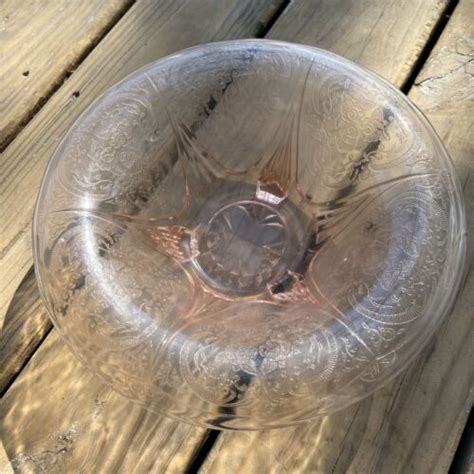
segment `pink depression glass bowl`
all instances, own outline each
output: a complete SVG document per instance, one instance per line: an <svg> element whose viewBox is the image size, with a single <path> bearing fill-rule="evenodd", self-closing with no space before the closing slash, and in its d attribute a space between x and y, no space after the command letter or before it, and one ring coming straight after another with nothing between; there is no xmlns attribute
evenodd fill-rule
<svg viewBox="0 0 474 474"><path fill-rule="evenodd" d="M221 429L263 429L297 424L340 409L363 398L400 372L428 341L452 303L460 280L465 244L464 212L459 185L447 154L431 126L405 96L378 76L340 57L315 48L270 41L248 40L204 45L180 52L144 67L110 89L83 113L57 148L44 176L34 219L35 264L42 295L55 325L78 358L91 370L125 396L155 412L203 426Z"/></svg>

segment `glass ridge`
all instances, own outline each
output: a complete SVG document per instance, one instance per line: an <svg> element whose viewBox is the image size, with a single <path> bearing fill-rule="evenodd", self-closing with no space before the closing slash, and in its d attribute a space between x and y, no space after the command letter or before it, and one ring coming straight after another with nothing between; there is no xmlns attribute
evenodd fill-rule
<svg viewBox="0 0 474 474"><path fill-rule="evenodd" d="M43 180L34 218L34 254L40 288L53 322L73 351L90 369L119 392L147 408L187 422L218 429L263 429L297 424L340 409L363 398L399 373L423 348L446 313L458 287L465 253L465 228L462 198L450 159L430 125L405 96L376 75L333 54L313 48L265 40L244 40L198 46L153 63L126 78L95 101L73 126L55 152Z"/></svg>

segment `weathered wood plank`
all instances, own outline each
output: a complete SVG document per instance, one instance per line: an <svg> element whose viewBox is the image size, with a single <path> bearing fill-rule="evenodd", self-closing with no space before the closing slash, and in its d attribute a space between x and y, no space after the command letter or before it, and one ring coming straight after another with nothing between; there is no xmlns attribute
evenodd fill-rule
<svg viewBox="0 0 474 474"><path fill-rule="evenodd" d="M16 293L7 313L3 327L0 333L0 394L4 393L13 377L17 374L36 348L52 327L46 310L39 296L35 275L33 271L27 275Z"/></svg>
<svg viewBox="0 0 474 474"><path fill-rule="evenodd" d="M108 472L112 473L149 472L184 472L203 439L205 431L155 415L125 399L100 382L76 359L59 338L57 332L53 332L34 355L26 370L10 389L0 405L0 429L4 449L0 451L0 470L10 468L17 472L41 472L54 473L77 472Z"/></svg>
<svg viewBox="0 0 474 474"><path fill-rule="evenodd" d="M95 43L117 20L131 4L131 0L93 0L85 2L60 0L53 2L45 0L28 0L20 2L13 0L7 0L0 3L0 33L1 55L0 96L0 150L30 116L70 71Z"/></svg>
<svg viewBox="0 0 474 474"><path fill-rule="evenodd" d="M385 0L381 1L369 0L355 2L346 0L295 0L284 12L266 37L313 45L332 51L366 66L388 79L397 86L401 86L408 76L410 71L438 21L448 5L448 0Z"/></svg>
<svg viewBox="0 0 474 474"><path fill-rule="evenodd" d="M34 204L42 173L58 141L81 111L98 95L117 81L146 63L177 50L204 42L233 38L252 36L262 30L262 26L282 2L278 0L245 0L240 2L234 0L191 2L166 0L135 5L120 23L120 28L114 28L101 44L81 66L4 152L0 164L0 221L2 225L0 242L0 325L16 289L31 266L31 248L30 229Z"/></svg>
<svg viewBox="0 0 474 474"><path fill-rule="evenodd" d="M186 28L190 39L176 30L173 20L176 11L165 6L158 6L153 18L163 12L165 19L156 25L165 33L165 40L152 31L146 36L152 27L146 22L136 41L132 38L126 53L119 52L119 61L113 61L115 56L109 57L113 47L108 38L104 44L110 44L104 52L94 53L105 65L95 78L94 60L80 69L57 94L54 99L6 151L0 164L0 221L3 225L0 238L0 324L14 293L31 266L30 228L33 205L41 173L59 138L80 112L96 95L125 74L158 56L192 44L209 40L250 35L240 26L238 14L230 14L224 30L216 36L215 25L222 21L227 2L223 2L213 14L214 22L206 12L206 2L196 10L196 14L203 14L214 25L210 27L204 20L202 27L195 25L191 28L192 19L186 12L182 17L180 27ZM426 40L436 17L445 6L445 2L416 0L408 6L402 3L397 11L390 0L384 3L372 1L372 8L365 2L363 8L354 6L351 2L294 2L271 31L271 37L315 44L331 49L331 42L343 34L345 42L335 44L334 50L356 60L367 59L372 67L394 81L419 52L419 44ZM394 21L404 30L407 21L416 15L420 22L410 30L409 42L400 40L396 50L401 52L400 56L389 55L390 51L380 49L376 68L373 55L366 56L366 51L383 40L386 28L397 31ZM273 1L267 8L254 0L242 3L242 10L246 14L244 23L253 17L260 16L260 24L253 27L252 33L260 33L275 12L283 4ZM126 27L132 29L144 18L132 10ZM372 19L367 28L365 17L372 10L381 12L383 20ZM328 21L334 21L333 26L340 25L339 33L333 32L329 37L325 29ZM348 44L366 44L365 48L360 47L351 54ZM384 17L382 8L385 4L395 16ZM387 64L393 69L397 64L398 70L390 76ZM117 48L125 41L123 36L117 44ZM10 212L13 207L21 211L14 214ZM28 347L28 337L21 340ZM203 32L208 30L210 36L204 37ZM38 338L30 332L32 341ZM37 330L44 331L40 323ZM287 24L294 34L287 31ZM113 31L110 36L116 41ZM418 35L414 40L415 31Z"/></svg>
<svg viewBox="0 0 474 474"><path fill-rule="evenodd" d="M292 429L258 433L222 433L201 471L210 473L238 469L245 473L284 472L327 472L442 473L447 472L458 443L459 437L473 402L474 356L474 322L471 314L474 301L473 245L471 241L466 261L468 272L454 309L438 332L434 341L412 366L393 383L362 403L334 415L322 418L311 424ZM410 96L428 116L448 148L463 184L470 233L474 232L474 187L470 181L474 173L473 151L472 147L474 96L472 85L474 51L473 0L461 0L429 60L419 75Z"/></svg>
<svg viewBox="0 0 474 474"><path fill-rule="evenodd" d="M0 373L0 387L6 385L13 374L9 368L21 367L21 362L44 332L48 321L39 313L33 316L25 312L13 310L8 313L9 321L4 322L4 315L18 286L31 267L31 221L35 197L44 168L58 140L84 108L98 95L121 78L143 65L178 49L209 41L250 36L260 33L284 2L280 0L234 0L193 2L179 1L146 2L134 6L109 34L7 149L0 160L0 310L1 344L6 344L5 338L10 337L7 326L24 335L16 340L23 347L16 347L16 355L9 351L15 345L9 344L0 354L0 365L9 358L8 365ZM20 328L23 323L28 325L30 332Z"/></svg>
<svg viewBox="0 0 474 474"><path fill-rule="evenodd" d="M249 32L243 33L242 22L247 25L255 15L268 19L270 12L278 8L277 2L266 9L265 3L257 0L241 1L241 10L226 17L230 0L210 4L208 0L193 4L193 13L181 12L182 2L160 2L157 7L153 2L147 2L146 7L155 20L155 25L135 13L136 8L132 8L127 20L128 33L140 26L136 40L132 42L124 32L121 37L111 34L106 39L114 38L115 44L107 42L109 49L93 52L93 59L84 64L50 101L44 109L5 151L0 164L0 220L3 226L0 241L0 324L16 289L31 266L30 227L34 202L42 172L58 140L88 103L101 92L128 73L153 59L176 50L201 42L231 37L249 36ZM357 2L324 0L320 1L292 2L291 7L272 31L270 37L320 45L365 64L396 82L418 54L421 44L425 42L436 19L446 5L447 0L429 0L397 1L393 0ZM397 40L391 49L386 42L387 30ZM329 20L336 31L328 35L326 27ZM181 31L177 30L175 20L179 15ZM370 11L380 12L374 20ZM226 24L225 30L218 30L224 20ZM383 48L373 48L373 44L384 44ZM344 43L333 40L344 36ZM254 32L261 31L261 27L254 27ZM404 34L394 34L399 28ZM353 44L358 45L356 50L349 47ZM373 19L367 25L367 16ZM18 209L16 213L11 212L12 208ZM102 64L99 69L94 64ZM411 28L406 31L407 23Z"/></svg>
<svg viewBox="0 0 474 474"><path fill-rule="evenodd" d="M253 456L254 454L264 460L263 471L268 470L269 462L275 463L275 470L277 470L277 464L283 460L287 463L282 465L288 467L288 466L297 465L296 470L300 469L304 470L307 466L308 471L314 470L316 465L313 461L315 456L321 458L321 467L324 463L324 454L326 451L317 452L314 456L314 447L318 442L322 446L326 441L326 443L334 441L334 443L340 442L342 444L345 437L349 436L345 427L347 426L346 421L347 414L340 414L339 418L335 420L332 426L332 431L325 431L324 425L322 426L320 440L312 431L306 436L298 436L297 431L308 430L312 425L300 428L293 433L293 437L291 436L282 442L282 446L286 440L289 458L294 457L294 464L288 463L284 456L274 450L272 445L264 445L264 449L259 449L255 444L262 443L262 438L254 439L251 434L244 434L250 438L250 441L247 446L241 445L246 451L241 450L239 454L243 453L246 458ZM60 444L58 445L54 440L59 439L62 427L49 429L46 436L50 441L43 445L38 433L35 438L29 442L29 451L22 451L28 454L34 455L34 453L43 453L48 450L56 452L62 450L65 446ZM365 404L370 403L369 410L360 409L355 414L354 420L352 424L355 431L359 430L359 433L365 431L362 429L367 423L373 426L378 423L383 425L383 420L382 415L372 415L373 411L373 401L369 401ZM230 471L234 466L239 469L243 473L246 466L245 464L244 466L241 455L233 458L229 458L221 464L224 472ZM28 377L30 373L30 367L33 367L34 360L38 355L42 354L43 348L41 348L37 355L33 359L25 371L20 376L15 384L10 389L5 400L13 400L10 396L15 391L18 384L20 384L24 377ZM3 450L7 453L8 459L25 459L25 456L21 456L19 449L5 449ZM308 458L306 458L306 454L303 450L296 452L294 447L299 444L306 445L309 450L308 453ZM385 389L385 399L382 397L377 399L379 404L390 399L391 390ZM347 458L347 454L343 454L337 464L337 470L342 470L341 467ZM28 419L30 423L36 423L35 411L33 410L29 412ZM58 351L52 351L55 358L59 359L68 353L64 348L65 353ZM31 387L28 391L30 394L35 388L35 382L31 379ZM132 446L129 449L129 455L133 457L136 450ZM92 416L94 412L91 407L85 416ZM68 405L69 411L73 412L76 408L69 403ZM108 422L111 415L107 414L105 417L104 423ZM47 405L46 410L52 410L55 405ZM212 458L216 459L216 456L220 456L220 452L216 451ZM357 449L353 446L346 449L353 452ZM67 413L67 410L58 409L61 414ZM77 376L71 371L71 377L75 380ZM24 398L24 402L18 402L18 407L27 402ZM112 408L109 413L114 413L118 408ZM93 455L85 455L90 457L85 459L95 459ZM329 452L329 456L334 456L334 450ZM123 401L117 402L117 405L123 406ZM16 417L18 417L19 410L14 411ZM40 403L41 398L37 398L35 403ZM58 461L62 466L67 465L62 461ZM68 439L67 432L67 425L66 428L66 435L62 437ZM74 424L74 418L69 418L70 421ZM37 150L39 152L45 148L41 147ZM154 449L153 444L150 444L150 449ZM51 347L45 346L46 350L51 349ZM370 440L365 440L364 443L370 443ZM29 399L31 404L32 396L30 395ZM156 458L156 452L153 450L153 454ZM20 437L25 436L26 432L24 432ZM178 465L181 468L184 464L182 463ZM39 418L37 423L41 423L41 419ZM68 397L69 402L71 402L71 397ZM41 406L36 409L41 411ZM221 443L225 440L222 436ZM3 419L8 420L7 415ZM78 404L82 406L83 401ZM47 338L55 337L51 335ZM2 402L2 407L6 406ZM380 409L378 413L383 413ZM20 442L26 444L24 440ZM235 461L235 466L231 463ZM81 93L81 99L83 96L82 91ZM251 446L252 451L248 450ZM295 37L294 41L298 41ZM377 41L376 37L373 41ZM73 88L71 92L75 92ZM11 412L3 412L7 414ZM280 432L272 432L276 434ZM288 432L291 430L284 430ZM100 448L99 451L103 452ZM89 447L91 444L89 441ZM143 457L138 459L143 459ZM112 460L111 462L116 462Z"/></svg>
<svg viewBox="0 0 474 474"><path fill-rule="evenodd" d="M0 430L4 447L0 451L0 468L52 472L182 472L190 462L207 432L150 414L126 401L109 389L80 365L53 331L9 389L0 405ZM30 177L31 170L40 173L58 139L85 106L107 87L128 73L160 56L193 44L230 37L250 36L261 33L280 4L275 1L208 0L203 2L169 1L140 3L133 7L81 65L76 72L7 150L6 156L12 158L3 169L12 174L4 177L2 192L17 172L23 175L23 190L33 183L37 186L39 176ZM41 322L44 331L44 312L32 279L26 278L12 304L2 338L2 346L11 329L22 331L15 318L25 319L22 314L28 314L28 321ZM29 160L37 161L33 168L26 170ZM75 91L80 91L80 97L74 97ZM30 159L22 159L27 152Z"/></svg>
<svg viewBox="0 0 474 474"><path fill-rule="evenodd" d="M450 469L450 473L455 474L474 474L474 407L473 407L470 415L463 432L460 442L458 446L452 463Z"/></svg>

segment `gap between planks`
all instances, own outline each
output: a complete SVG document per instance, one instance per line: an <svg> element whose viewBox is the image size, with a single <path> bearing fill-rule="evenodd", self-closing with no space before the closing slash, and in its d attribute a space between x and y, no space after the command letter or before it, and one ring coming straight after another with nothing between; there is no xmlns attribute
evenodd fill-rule
<svg viewBox="0 0 474 474"><path fill-rule="evenodd" d="M229 37L239 37L252 36L256 33L265 34L265 25L273 23L274 19L272 12L278 11L281 2L272 0L255 2L251 0L246 2L228 0L219 4L210 20L216 24L211 27L205 22L200 28L190 29L190 34L184 36L180 32L186 29L192 13L196 10L201 12L214 3L210 0L207 6L202 7L198 4L182 2L178 9L173 2L162 2L155 4L140 3L129 15L125 15L124 22L119 22L112 38L107 38L92 52L94 57L87 60L78 68L79 72L52 97L53 105L49 102L46 107L39 115L48 117L52 109L56 108L75 91L79 90L83 91L82 86L78 86L81 82L87 81L86 93L80 96L87 95L88 87L96 91L89 96L94 96L98 94L97 90L101 84L91 85L90 77L94 70L93 66L99 57L98 63L105 63L103 56L108 56L109 49L117 44L117 37L124 37L124 33L141 20L146 19L140 26L140 34L136 33L133 41L128 41L129 52L123 56L117 55L122 61L113 65L115 70L111 72L107 67L108 73L103 82L117 81L113 73L122 74L124 67L133 70L141 65L136 63L136 48L140 49L141 56L138 61L149 62L157 57L172 53L177 44L183 48L198 42L204 42ZM31 272L24 278L16 294L18 298L10 303L10 309L16 312L16 307L23 305L28 306L24 294L35 282L34 276ZM57 340L57 334L53 334L45 338L46 356L50 353L51 341ZM176 422L166 421L166 426L175 426L178 437L185 434L187 430L178 426ZM149 28L153 28L152 37L146 36L146 42L142 45L142 38ZM45 357L45 351L34 352L40 359ZM29 432L28 423L19 425L24 431ZM37 367L38 357L34 357L30 364ZM200 439L192 445L194 453L200 443ZM10 389L5 396L3 405L5 408L5 401L11 393ZM13 456L16 461L20 462L24 457ZM206 430L198 430L195 438ZM27 397L25 405L29 405L30 397ZM32 369L26 377L36 372ZM16 379L20 385L25 381ZM56 359L62 362L62 356ZM51 393L47 398L55 396ZM190 449L183 451L189 453ZM13 385L10 380L9 386ZM15 382L14 387L19 385ZM37 300L39 301L36 289ZM41 395L37 394L40 399Z"/></svg>
<svg viewBox="0 0 474 474"><path fill-rule="evenodd" d="M17 327L18 312L21 312L21 302L18 293L23 294L25 288L34 285L35 277L31 268L18 287L15 294L8 307L3 325L2 336L2 342L5 347L5 339L8 346L0 349L0 394L4 394L16 379L36 350L44 339L51 328L51 324L48 318L39 317L40 321L36 330L29 331L31 342L27 340L28 335L24 335L23 339L19 345L24 347L15 348L15 342L11 336L12 331L10 327L12 320ZM224 30L219 35L217 39L225 39L227 35L236 36L264 36L288 4L290 0L269 0L258 5L251 12L256 16L252 19L244 18L237 20L243 22L242 31L235 29L234 19L226 19L226 25L234 27L231 34ZM12 356L15 351L21 355L20 360L8 361L8 351ZM232 12L238 11L245 6L236 8L229 1L229 6L223 7ZM200 42L210 41L216 38L210 37L200 37ZM13 366L14 370L7 374ZM72 95L79 94L77 90ZM41 335L35 334L40 331ZM24 300L22 304L27 304ZM26 351L31 351L27 355Z"/></svg>
<svg viewBox="0 0 474 474"><path fill-rule="evenodd" d="M450 18L459 2L459 0L450 0L436 22L430 34L417 59L411 67L406 78L400 87L401 92L407 95L413 86L416 78L422 69L429 57L434 47L448 24ZM190 466L189 473L194 473L198 472L215 445L222 431L215 430L211 430L201 447L196 454L196 458L192 462Z"/></svg>
<svg viewBox="0 0 474 474"><path fill-rule="evenodd" d="M420 53L418 58L412 66L405 80L400 87L400 90L407 96L414 84L417 76L421 71L424 65L430 56L432 51L446 27L455 9L459 3L459 0L450 0L434 26L433 29Z"/></svg>
<svg viewBox="0 0 474 474"><path fill-rule="evenodd" d="M51 84L33 106L27 111L22 119L10 130L7 131L0 141L0 152L1 154L44 106L49 100L61 87L64 83L73 73L85 59L102 40L117 23L128 11L137 0L127 0L125 4L117 11L96 35L79 55L71 61L68 65L64 67L62 71L59 75ZM29 69L23 73L24 78L29 75Z"/></svg>
<svg viewBox="0 0 474 474"><path fill-rule="evenodd" d="M361 427L352 430L346 444L347 430L336 455L328 457L337 459L329 471L344 472L350 461L350 471L359 469L363 472L385 472L383 466L394 472L447 472L453 457L466 465L466 444L473 441L466 419L472 402L472 344L469 344L472 329L469 292L473 282L471 273L466 273L464 294L461 286L453 314L448 315L433 342L407 370L393 387L397 392L386 389L380 391L374 399L374 410L370 407L360 416L356 413L353 419L360 418ZM473 204L472 187L467 186L470 174L470 145L463 131L468 130L469 122L461 117L468 118L472 96L468 87L472 69L465 58L472 50L472 31L468 20L474 7L473 0L460 1L452 22L438 22L437 32L426 47L431 54L425 54L424 66L419 72L410 89L411 98L420 105L438 130L455 159L457 170L463 180L466 204ZM282 463L287 460L294 467L293 458L299 454L313 457L312 468L325 456L324 447L331 447L333 433L329 430L321 430L321 452L305 453L299 445L304 443L304 435L295 434L308 428L301 425L294 433L294 439L277 440L278 436L260 436L261 446L255 448L260 456L251 457L249 464L266 461L269 456L283 453L281 470L288 468ZM257 444L258 436L250 436L247 443L233 434L224 433L206 462L203 472L216 472L216 466L236 466L235 461L241 461L244 467L246 449ZM460 132L449 118L455 111L460 113ZM364 438L366 430L368 434L360 454L354 462L359 447L358 440ZM340 415L332 418L332 425L344 425L345 421ZM466 258L472 270L472 247ZM342 454L343 459L347 466L337 465ZM462 427L466 426L465 432L459 444ZM443 384L442 377L448 374L448 380ZM459 461L454 463L452 472L459 465ZM274 453L267 447L276 445ZM294 443L292 447L286 448L290 441ZM449 14L454 13L456 2ZM386 410L383 399L388 400ZM307 437L315 436L314 431ZM221 464L215 462L218 457Z"/></svg>
<svg viewBox="0 0 474 474"><path fill-rule="evenodd" d="M0 397L4 395L13 383L49 333L52 328L49 318L41 318L40 324L45 326L36 330L42 334L33 334L31 345L28 344L29 353L22 356L20 360L8 361L6 355L9 350L14 351L13 343L7 347L3 347L0 351L0 361L5 361L0 368ZM271 28L290 2L290 0L278 0L270 2L267 11L258 21L252 36L257 37L264 37ZM32 267L18 287L14 297L11 302L5 316L2 338L2 342L5 343L5 331L9 335L9 328L5 327L10 320L15 320L15 315L20 309L20 302L17 293L23 293L22 290L25 286L29 288L34 283L35 277ZM102 32L86 52L81 57L82 59L75 64L75 68L77 68L121 18L131 7L135 2L135 0L128 2L126 9L122 15L109 25L106 31ZM57 84L54 90L49 96L50 99L72 73L72 71L67 71L66 75L61 84ZM81 93L77 91L71 94L77 98ZM25 352L25 348L19 347L17 352ZM6 372L11 372L11 376L5 376ZM35 111L38 113L40 109Z"/></svg>
<svg viewBox="0 0 474 474"><path fill-rule="evenodd" d="M439 20L434 29L439 31L435 34L433 29L433 34L430 36L431 46L427 43L423 49L420 58L422 57L423 51L427 51L426 57L422 61L417 61L412 67L411 71L415 71L417 68L420 69L426 60L434 44L446 25L447 21L443 23L443 21ZM206 441L203 446L203 450L209 451L214 443L217 439L219 432L217 434L213 434L209 436L208 440L211 440L208 442ZM275 17L273 21L270 26L272 26L287 7L289 2L284 2L286 3L281 9ZM450 7L454 9L457 2L451 1L453 2L449 2L443 14L445 16ZM202 456L203 453L197 453L197 459L205 460ZM257 34L265 37L266 31L262 31ZM199 466L193 464L193 469ZM437 26L441 24L441 27Z"/></svg>

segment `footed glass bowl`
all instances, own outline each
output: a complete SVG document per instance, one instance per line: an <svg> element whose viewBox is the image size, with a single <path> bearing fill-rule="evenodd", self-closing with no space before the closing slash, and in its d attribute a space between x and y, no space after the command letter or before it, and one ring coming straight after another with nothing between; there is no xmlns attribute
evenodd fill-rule
<svg viewBox="0 0 474 474"><path fill-rule="evenodd" d="M77 356L90 369L119 392L151 410L195 424L220 429L261 429L292 425L338 410L367 396L403 369L428 341L452 303L460 280L465 244L465 225L460 188L448 155L428 122L406 97L378 76L336 55L313 48L270 41L250 40L211 44L189 49L148 65L113 87L86 110L60 143L46 171L34 216L34 247L36 268L42 294L54 324Z"/></svg>

